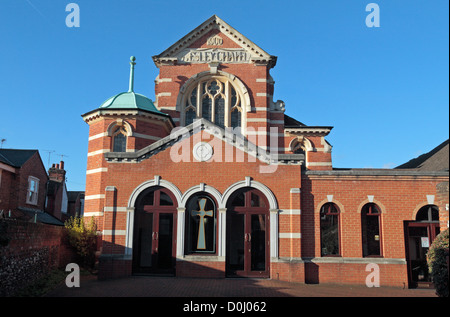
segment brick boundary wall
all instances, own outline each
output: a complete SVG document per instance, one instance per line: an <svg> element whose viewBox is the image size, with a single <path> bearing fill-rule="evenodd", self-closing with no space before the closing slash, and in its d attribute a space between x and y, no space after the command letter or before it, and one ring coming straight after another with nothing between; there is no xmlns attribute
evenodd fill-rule
<svg viewBox="0 0 450 317"><path fill-rule="evenodd" d="M53 269L60 268L64 268L67 264L75 261L76 257L75 253L67 243L65 239L64 231L64 227L60 226L55 226L39 223L26 222L13 219L0 219L0 234L1 238L0 251L0 297L14 296L19 290L29 285L49 272Z"/></svg>

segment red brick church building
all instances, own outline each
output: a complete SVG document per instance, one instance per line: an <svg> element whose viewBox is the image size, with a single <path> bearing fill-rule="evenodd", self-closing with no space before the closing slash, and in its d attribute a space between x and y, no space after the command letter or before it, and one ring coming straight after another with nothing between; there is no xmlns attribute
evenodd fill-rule
<svg viewBox="0 0 450 317"><path fill-rule="evenodd" d="M424 265L424 253L441 228L448 227L448 170L392 169L336 169L332 163L332 146L325 140L333 127L306 125L286 115L284 102L273 100L274 81L270 74L278 59L272 56L218 17L214 15L152 60L160 70L155 82L155 102L135 92L133 87L135 58L131 58L129 90L115 95L82 117L89 126L89 138L84 217L95 217L101 232L99 279L137 274L164 274L187 277L260 277L308 283L336 283L365 284L367 276L377 268L381 285L413 287L429 280Z"/></svg>

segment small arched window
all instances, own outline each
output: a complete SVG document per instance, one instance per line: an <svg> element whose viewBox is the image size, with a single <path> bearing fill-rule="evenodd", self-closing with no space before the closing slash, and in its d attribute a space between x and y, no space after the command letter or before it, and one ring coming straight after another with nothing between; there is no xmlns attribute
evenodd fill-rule
<svg viewBox="0 0 450 317"><path fill-rule="evenodd" d="M212 77L196 83L190 90L184 106L184 111L185 125L192 124L195 118L203 118L212 122L222 128L229 127L236 128L240 128L242 123L242 117L241 98L231 83L225 79Z"/></svg>
<svg viewBox="0 0 450 317"><path fill-rule="evenodd" d="M295 154L305 154L305 145L306 139L304 138L298 139L300 138L297 138L292 140L289 146L290 150L291 151Z"/></svg>
<svg viewBox="0 0 450 317"><path fill-rule="evenodd" d="M439 210L437 206L433 205L427 205L419 209L419 210L416 215L416 221L425 222L439 222Z"/></svg>
<svg viewBox="0 0 450 317"><path fill-rule="evenodd" d="M335 256L340 254L339 241L339 209L335 204L331 203L327 203L322 206L320 213L320 227L321 249L321 256Z"/></svg>
<svg viewBox="0 0 450 317"><path fill-rule="evenodd" d="M120 126L115 129L112 136L112 142L113 152L126 152L127 134L127 132L123 126Z"/></svg>
<svg viewBox="0 0 450 317"><path fill-rule="evenodd" d="M380 225L381 221L381 210L375 203L369 203L364 205L361 212L362 235L363 253L363 257L372 256L382 256L381 243L381 229Z"/></svg>

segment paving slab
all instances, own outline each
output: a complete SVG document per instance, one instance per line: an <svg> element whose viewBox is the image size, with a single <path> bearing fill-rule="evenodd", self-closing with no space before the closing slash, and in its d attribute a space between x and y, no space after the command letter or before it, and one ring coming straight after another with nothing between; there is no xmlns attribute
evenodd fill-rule
<svg viewBox="0 0 450 317"><path fill-rule="evenodd" d="M80 287L67 287L64 283L46 295L46 297L166 297L229 297L238 298L255 297L259 298L280 297L437 297L433 289L407 289L388 287L373 287L346 285L322 284L310 284L294 283L270 279L208 279L168 277L134 276L108 280L98 280L95 275L81 276Z"/></svg>

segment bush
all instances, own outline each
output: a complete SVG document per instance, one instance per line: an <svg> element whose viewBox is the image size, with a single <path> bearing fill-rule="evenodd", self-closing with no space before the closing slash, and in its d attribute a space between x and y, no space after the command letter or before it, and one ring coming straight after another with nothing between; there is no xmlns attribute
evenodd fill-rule
<svg viewBox="0 0 450 317"><path fill-rule="evenodd" d="M77 255L81 257L82 261L82 265L87 268L89 267L93 267L95 262L95 256L97 237L97 227L93 217L91 217L89 223L86 224L83 218L77 217L72 217L65 222L65 226L69 243L73 247L76 249Z"/></svg>
<svg viewBox="0 0 450 317"><path fill-rule="evenodd" d="M62 270L55 269L46 274L26 287L18 291L14 296L17 297L37 297L44 296L48 292L53 289L64 281L67 275L67 273Z"/></svg>
<svg viewBox="0 0 450 317"><path fill-rule="evenodd" d="M449 230L447 229L439 234L433 242L427 254L427 260L430 273L434 284L436 289L436 294L441 297L448 297L448 291L449 293L448 284L448 274L447 259L449 244Z"/></svg>

